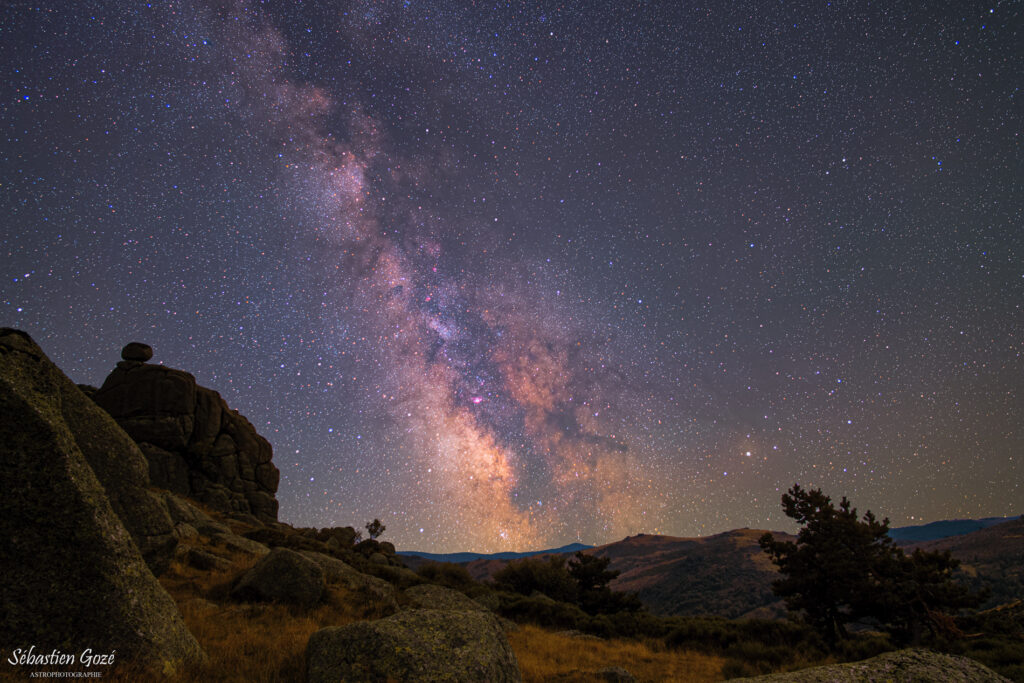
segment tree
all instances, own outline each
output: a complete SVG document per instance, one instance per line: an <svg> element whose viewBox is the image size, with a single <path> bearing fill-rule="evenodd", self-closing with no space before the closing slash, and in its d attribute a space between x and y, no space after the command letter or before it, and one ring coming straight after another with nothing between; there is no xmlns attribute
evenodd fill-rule
<svg viewBox="0 0 1024 683"><path fill-rule="evenodd" d="M918 641L926 628L934 634L950 623L949 613L980 602L980 597L972 595L951 577L959 563L947 553L926 553L917 551L909 557L894 545L888 534L888 519L879 520L869 511L860 519L845 496L837 509L821 489L806 490L795 484L782 498L784 513L802 525L795 541L776 541L770 532L761 537L760 545L778 567L781 578L773 582L773 589L793 612L800 613L832 643L848 636L846 624L863 620L872 621L890 631L899 640Z"/></svg>
<svg viewBox="0 0 1024 683"><path fill-rule="evenodd" d="M607 588L610 582L622 572L615 570L609 571L610 558L603 558L577 551L569 562L568 571L571 577L575 580L580 591L593 591Z"/></svg>
<svg viewBox="0 0 1024 683"><path fill-rule="evenodd" d="M901 642L920 642L926 633L933 637L962 635L951 616L961 609L977 607L988 594L984 592L974 593L965 585L951 578L960 563L947 551L929 553L916 548L910 556L898 550L893 554L884 570L870 612Z"/></svg>
<svg viewBox="0 0 1024 683"><path fill-rule="evenodd" d="M365 527L370 537L370 539L375 540L382 535L386 528L384 524L380 520L375 518L372 522L368 522Z"/></svg>
<svg viewBox="0 0 1024 683"><path fill-rule="evenodd" d="M621 571L608 569L611 559L581 552L575 553L568 565L568 573L576 583L579 606L590 614L613 613L624 611L637 611L643 607L636 595L613 591L610 587L610 582L620 575Z"/></svg>

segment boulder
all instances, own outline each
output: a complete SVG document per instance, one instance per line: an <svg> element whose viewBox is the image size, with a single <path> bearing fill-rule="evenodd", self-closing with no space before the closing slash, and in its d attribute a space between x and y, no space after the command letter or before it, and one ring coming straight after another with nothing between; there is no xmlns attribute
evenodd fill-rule
<svg viewBox="0 0 1024 683"><path fill-rule="evenodd" d="M454 619L451 612L436 610L410 610L383 619L321 629L311 636L307 645L307 680L311 683L322 683L340 681L476 681L492 683L521 680L517 660L497 619L488 612L462 612Z"/></svg>
<svg viewBox="0 0 1024 683"><path fill-rule="evenodd" d="M266 545L232 533L218 533L210 536L211 541L215 546L223 548L236 553L242 553L258 557L262 557L268 554L270 550Z"/></svg>
<svg viewBox="0 0 1024 683"><path fill-rule="evenodd" d="M361 573L343 561L325 554L312 551L299 551L301 555L315 562L324 570L327 583L337 584L354 593L361 595L369 601L380 604L389 609L393 610L397 609L397 591L393 585L382 579Z"/></svg>
<svg viewBox="0 0 1024 683"><path fill-rule="evenodd" d="M251 601L269 601L285 603L307 608L314 606L321 600L325 589L325 571L315 562L294 551L283 548L275 548L266 555L251 569L246 572L232 590L232 596L237 599Z"/></svg>
<svg viewBox="0 0 1024 683"><path fill-rule="evenodd" d="M324 528L315 533L317 539L324 542L332 549L347 549L351 548L355 545L357 534L356 530L352 526L342 527Z"/></svg>
<svg viewBox="0 0 1024 683"><path fill-rule="evenodd" d="M199 532L191 525L184 522L180 522L175 525L174 532L179 541L193 541L199 538Z"/></svg>
<svg viewBox="0 0 1024 683"><path fill-rule="evenodd" d="M891 683L908 683L922 681L933 683L1009 683L1009 679L997 674L975 660L960 656L941 654L921 649L908 649L883 654L863 661L810 668L798 671L732 680L749 682L836 683L873 683L884 681Z"/></svg>
<svg viewBox="0 0 1024 683"><path fill-rule="evenodd" d="M458 591L448 588L432 584L423 584L405 589L404 593L413 607L458 611L486 611L484 607L473 599Z"/></svg>
<svg viewBox="0 0 1024 683"><path fill-rule="evenodd" d="M193 547L187 549L184 555L183 559L185 563L194 568L204 571L227 571L233 567L231 561L209 552L198 548Z"/></svg>
<svg viewBox="0 0 1024 683"><path fill-rule="evenodd" d="M83 432L100 439L108 436L109 422L77 434L70 427L88 419L90 413L76 397L88 400L46 357L26 333L0 328L0 478L3 482L0 510L0 628L8 648L34 645L38 652L80 653L88 647L95 653L116 652L117 662L132 662L165 673L205 659L204 653L184 624L174 602L153 575L107 495L131 480L122 479L105 489L83 452ZM133 500L121 488L121 509ZM128 471L141 474L128 463ZM97 442L93 454L102 447Z"/></svg>
<svg viewBox="0 0 1024 683"><path fill-rule="evenodd" d="M106 498L126 528L152 571L158 575L166 569L177 545L174 527L163 498L151 490L146 459L137 446L106 412L98 408L43 352L27 334L7 328L0 328L0 371L7 390L29 401L46 414L48 420L66 430L106 491ZM4 429L17 430L21 425L5 414Z"/></svg>
<svg viewBox="0 0 1024 683"><path fill-rule="evenodd" d="M184 371L147 363L152 356L152 348L134 341L122 350L123 358L91 398L109 413L141 448L148 462L149 475L155 485L200 501L220 512L251 515L262 523L277 522L278 502L274 496L279 484L280 472L272 463L272 447L244 417L229 408L217 392L198 385L192 375Z"/></svg>
<svg viewBox="0 0 1024 683"><path fill-rule="evenodd" d="M123 347L121 355L123 360L145 362L151 359L153 355L153 349L148 345L137 342L131 342Z"/></svg>

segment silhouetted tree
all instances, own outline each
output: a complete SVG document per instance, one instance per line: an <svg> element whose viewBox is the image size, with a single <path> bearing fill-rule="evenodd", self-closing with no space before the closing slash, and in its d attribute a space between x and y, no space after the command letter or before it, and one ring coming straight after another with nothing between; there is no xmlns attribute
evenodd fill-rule
<svg viewBox="0 0 1024 683"><path fill-rule="evenodd" d="M591 591L606 588L612 580L619 576L621 572L616 570L608 571L611 559L606 557L600 557L578 551L568 563L568 573L575 580L580 591Z"/></svg>
<svg viewBox="0 0 1024 683"><path fill-rule="evenodd" d="M832 643L848 636L846 625L854 621L872 620L889 630L898 640L918 641L926 628L934 634L950 625L949 612L978 604L981 600L951 578L959 563L947 553L926 553L917 551L909 557L894 545L888 534L888 519L879 520L869 511L860 519L845 496L837 507L820 489L806 490L795 484L782 498L784 513L802 525L795 542L776 541L770 532L761 536L760 545L777 566L782 577L773 583L774 593L784 598L789 609L800 613Z"/></svg>
<svg viewBox="0 0 1024 683"><path fill-rule="evenodd" d="M579 606L590 614L613 613L624 611L636 611L642 609L642 604L635 595L614 591L610 587L610 582L619 576L621 572L617 570L608 570L611 558L576 552L568 565L568 573L576 583Z"/></svg>
<svg viewBox="0 0 1024 683"><path fill-rule="evenodd" d="M933 637L962 635L951 616L962 609L976 607L986 598L987 592L972 593L969 588L951 577L961 563L948 552L925 552L917 548L910 556L897 549L878 572L878 580L873 593L869 595L871 602L860 610L881 621L899 642L918 643L926 634Z"/></svg>
<svg viewBox="0 0 1024 683"><path fill-rule="evenodd" d="M375 540L382 535L386 528L384 524L380 520L375 518L372 522L368 522L365 527L370 537L370 539Z"/></svg>

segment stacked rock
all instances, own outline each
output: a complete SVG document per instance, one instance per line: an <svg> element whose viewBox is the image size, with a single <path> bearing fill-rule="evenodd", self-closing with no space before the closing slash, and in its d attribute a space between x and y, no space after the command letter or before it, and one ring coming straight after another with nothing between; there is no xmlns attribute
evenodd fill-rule
<svg viewBox="0 0 1024 683"><path fill-rule="evenodd" d="M190 373L147 362L153 357L152 347L139 342L131 342L122 349L122 359L93 397L139 445L148 460L152 484L193 498L223 512L251 514L263 522L277 522L278 503L275 496L279 481L279 471L271 462L272 448L246 418L230 408L216 391L198 385Z"/></svg>

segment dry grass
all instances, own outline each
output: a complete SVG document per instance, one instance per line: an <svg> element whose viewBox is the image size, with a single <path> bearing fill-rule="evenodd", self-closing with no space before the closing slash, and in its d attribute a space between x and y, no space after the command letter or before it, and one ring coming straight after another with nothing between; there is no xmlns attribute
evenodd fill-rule
<svg viewBox="0 0 1024 683"><path fill-rule="evenodd" d="M214 681L243 681L264 682L305 680L304 653L309 636L322 627L348 623L361 617L348 609L346 597L333 589L327 604L306 613L281 605L208 605L194 600L183 604L181 608L186 624L209 656L209 663L186 672L178 680L199 682Z"/></svg>
<svg viewBox="0 0 1024 683"><path fill-rule="evenodd" d="M189 668L163 680L185 683L207 683L237 681L264 683L305 680L305 649L309 637L320 628L345 624L358 620L383 616L380 605L373 604L337 586L329 586L325 603L312 610L303 610L279 604L237 604L228 598L233 579L256 562L256 558L238 554L226 556L232 561L232 567L218 572L202 571L174 562L166 573L160 577L160 582L176 601L187 626L208 656L207 664ZM104 680L122 682L148 680L153 672L140 672L122 664ZM214 550L202 543L195 543L210 551ZM217 549L218 554L225 556L224 549Z"/></svg>
<svg viewBox="0 0 1024 683"><path fill-rule="evenodd" d="M524 624L508 636L518 659L525 683L548 681L557 675L575 672L595 672L603 668L615 666L624 668L640 681L688 681L697 682L721 680L722 659L697 653L669 650L659 643L616 640L604 640L575 637ZM587 677L581 676L572 680L585 681Z"/></svg>

